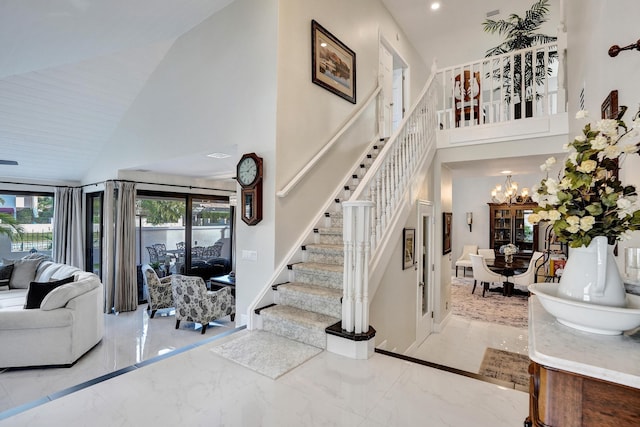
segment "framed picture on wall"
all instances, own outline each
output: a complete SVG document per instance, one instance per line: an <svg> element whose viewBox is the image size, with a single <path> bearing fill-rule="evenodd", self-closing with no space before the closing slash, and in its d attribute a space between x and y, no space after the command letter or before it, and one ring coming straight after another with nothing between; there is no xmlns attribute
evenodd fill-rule
<svg viewBox="0 0 640 427"><path fill-rule="evenodd" d="M618 91L613 89L605 99L601 105L601 119L616 119L618 114Z"/></svg>
<svg viewBox="0 0 640 427"><path fill-rule="evenodd" d="M407 269L412 267L415 263L415 228L403 228L403 269Z"/></svg>
<svg viewBox="0 0 640 427"><path fill-rule="evenodd" d="M356 105L356 57L355 52L350 49L317 22L313 19L311 25L312 47L312 82L322 87Z"/></svg>
<svg viewBox="0 0 640 427"><path fill-rule="evenodd" d="M443 255L451 252L451 239L452 213L448 212L443 212Z"/></svg>

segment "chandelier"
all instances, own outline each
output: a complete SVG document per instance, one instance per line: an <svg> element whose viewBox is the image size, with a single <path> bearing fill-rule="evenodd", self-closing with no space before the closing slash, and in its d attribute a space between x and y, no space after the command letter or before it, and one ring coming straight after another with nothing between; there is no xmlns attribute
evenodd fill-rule
<svg viewBox="0 0 640 427"><path fill-rule="evenodd" d="M505 203L509 204L520 203L524 203L530 200L528 188L523 188L518 195L518 186L517 182L512 181L512 176L508 174L504 186L499 184L491 191L491 198L494 203Z"/></svg>

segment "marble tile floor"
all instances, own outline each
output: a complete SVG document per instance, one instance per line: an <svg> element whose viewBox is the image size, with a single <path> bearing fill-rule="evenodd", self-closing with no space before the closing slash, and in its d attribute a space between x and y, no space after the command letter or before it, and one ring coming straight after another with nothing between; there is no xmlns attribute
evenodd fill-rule
<svg viewBox="0 0 640 427"><path fill-rule="evenodd" d="M218 334L227 333L234 330L235 324L228 316L211 323L204 336L200 332L200 325L182 321L179 330L175 330L175 318L170 310L159 310L151 320L143 304L134 312L105 315L105 335L100 343L81 358L71 368L36 368L9 370L0 369L0 418L3 412L27 404L41 398L116 371L128 368L135 364L214 338Z"/></svg>
<svg viewBox="0 0 640 427"><path fill-rule="evenodd" d="M271 379L223 358L212 351L213 346L232 339L239 333L207 343L73 393L0 421L0 426L147 426L285 426L387 426L435 426L440 427L470 425L498 427L521 425L528 411L528 394L375 353L369 360L353 360L324 351L276 380Z"/></svg>
<svg viewBox="0 0 640 427"><path fill-rule="evenodd" d="M453 314L441 332L431 334L424 342L408 355L417 359L439 364L473 373L478 373L485 351L487 347L528 355L528 330L524 328L519 328L497 324L467 319Z"/></svg>

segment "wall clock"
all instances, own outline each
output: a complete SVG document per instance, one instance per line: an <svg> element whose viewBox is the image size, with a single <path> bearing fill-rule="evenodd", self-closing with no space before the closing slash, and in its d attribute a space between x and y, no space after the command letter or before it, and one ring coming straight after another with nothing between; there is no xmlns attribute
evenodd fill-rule
<svg viewBox="0 0 640 427"><path fill-rule="evenodd" d="M243 155L237 165L236 179L241 186L240 208L242 220L249 225L257 225L262 219L262 205L263 163L263 159L254 153L248 153Z"/></svg>

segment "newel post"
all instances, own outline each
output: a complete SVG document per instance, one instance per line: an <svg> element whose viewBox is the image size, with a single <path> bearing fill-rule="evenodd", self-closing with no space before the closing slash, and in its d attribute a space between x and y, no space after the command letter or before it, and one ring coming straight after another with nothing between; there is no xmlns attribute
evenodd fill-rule
<svg viewBox="0 0 640 427"><path fill-rule="evenodd" d="M327 350L342 355L358 359L364 359L370 357L373 353L375 342L375 330L369 326L368 271L371 243L371 210L374 205L372 201L350 201L342 203L343 209L344 270L343 283L342 322L327 329Z"/></svg>

